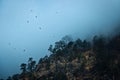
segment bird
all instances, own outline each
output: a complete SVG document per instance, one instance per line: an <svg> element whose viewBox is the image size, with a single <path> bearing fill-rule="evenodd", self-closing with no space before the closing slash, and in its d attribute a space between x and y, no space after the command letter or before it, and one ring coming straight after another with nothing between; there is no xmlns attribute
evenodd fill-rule
<svg viewBox="0 0 120 80"><path fill-rule="evenodd" d="M55 13L58 14L58 12Z"/></svg>
<svg viewBox="0 0 120 80"><path fill-rule="evenodd" d="M34 17L37 18L37 16Z"/></svg>
<svg viewBox="0 0 120 80"><path fill-rule="evenodd" d="M31 8L30 12L34 11L32 10Z"/></svg>
<svg viewBox="0 0 120 80"><path fill-rule="evenodd" d="M27 20L27 23L29 23L29 20Z"/></svg>
<svg viewBox="0 0 120 80"><path fill-rule="evenodd" d="M56 11L56 14L59 14L59 11Z"/></svg>
<svg viewBox="0 0 120 80"><path fill-rule="evenodd" d="M16 50L16 48L13 49Z"/></svg>
<svg viewBox="0 0 120 80"><path fill-rule="evenodd" d="M25 49L22 51L25 52L27 50Z"/></svg>
<svg viewBox="0 0 120 80"><path fill-rule="evenodd" d="M41 27L38 28L41 30Z"/></svg>

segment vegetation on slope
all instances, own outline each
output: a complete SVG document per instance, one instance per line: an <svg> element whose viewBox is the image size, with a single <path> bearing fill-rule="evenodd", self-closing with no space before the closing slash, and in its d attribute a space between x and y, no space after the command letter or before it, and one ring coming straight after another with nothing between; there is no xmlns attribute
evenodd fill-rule
<svg viewBox="0 0 120 80"><path fill-rule="evenodd" d="M61 40L55 43L55 45L50 45L49 49L48 50L50 51L50 55L40 59L37 65L35 61L31 58L29 58L28 63L29 64L23 63L20 66L21 71L22 69L22 73L13 75L12 77L8 77L8 79L6 80L120 80L120 34L115 36L110 39L106 38L102 36L95 36L92 41L90 41L78 39L74 41L68 36L65 37Z"/></svg>

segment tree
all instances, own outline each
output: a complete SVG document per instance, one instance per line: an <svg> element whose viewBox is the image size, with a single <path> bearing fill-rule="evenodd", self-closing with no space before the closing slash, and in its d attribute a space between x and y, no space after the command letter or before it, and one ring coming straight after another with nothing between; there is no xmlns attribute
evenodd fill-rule
<svg viewBox="0 0 120 80"><path fill-rule="evenodd" d="M69 35L67 35L65 36L60 40L66 43L67 45L70 41L74 41L73 40Z"/></svg>
<svg viewBox="0 0 120 80"><path fill-rule="evenodd" d="M31 56L28 61L28 63L32 62L33 60L33 58Z"/></svg>
<svg viewBox="0 0 120 80"><path fill-rule="evenodd" d="M22 68L20 68L22 71L22 73L26 73L26 66L28 66L24 63L23 63L19 66Z"/></svg>
<svg viewBox="0 0 120 80"><path fill-rule="evenodd" d="M48 50L50 51L50 52L55 54L59 52L57 51L63 50L64 49L66 45L64 41L60 40L61 41L55 42L55 44L54 49L52 45L51 44Z"/></svg>
<svg viewBox="0 0 120 80"><path fill-rule="evenodd" d="M49 52L53 53L53 45L50 45L48 49L48 51L51 51Z"/></svg>
<svg viewBox="0 0 120 80"><path fill-rule="evenodd" d="M66 45L65 42L60 40L61 41L55 42L55 47L53 47L57 50L55 51L62 50L63 50Z"/></svg>
<svg viewBox="0 0 120 80"><path fill-rule="evenodd" d="M21 75L18 74L16 74L12 76L12 79L15 80L19 80L19 76Z"/></svg>
<svg viewBox="0 0 120 80"><path fill-rule="evenodd" d="M43 58L40 58L39 62L37 63L39 64L43 63Z"/></svg>
<svg viewBox="0 0 120 80"><path fill-rule="evenodd" d="M58 73L57 71L54 75L54 80L67 80L67 77L65 73L60 71Z"/></svg>
<svg viewBox="0 0 120 80"><path fill-rule="evenodd" d="M8 80L12 80L12 78L10 76L6 79Z"/></svg>
<svg viewBox="0 0 120 80"><path fill-rule="evenodd" d="M74 43L73 41L70 41L67 46L68 49L72 48L72 47Z"/></svg>
<svg viewBox="0 0 120 80"><path fill-rule="evenodd" d="M85 51L90 49L91 47L91 46L90 42L89 42L85 40L84 40L82 44L82 46Z"/></svg>
<svg viewBox="0 0 120 80"><path fill-rule="evenodd" d="M105 52L106 42L105 43L105 38L103 36L97 37L99 36L95 36L93 39L93 50L100 53L103 52Z"/></svg>
<svg viewBox="0 0 120 80"><path fill-rule="evenodd" d="M35 68L36 61L34 61L32 57L30 59L29 57L28 64L28 69L27 67L28 71L32 72Z"/></svg>

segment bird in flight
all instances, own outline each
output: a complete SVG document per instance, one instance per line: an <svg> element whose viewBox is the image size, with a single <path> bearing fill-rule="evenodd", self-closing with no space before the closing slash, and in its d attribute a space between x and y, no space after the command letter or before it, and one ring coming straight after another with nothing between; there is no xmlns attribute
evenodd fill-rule
<svg viewBox="0 0 120 80"><path fill-rule="evenodd" d="M16 50L16 48L13 49Z"/></svg>
<svg viewBox="0 0 120 80"><path fill-rule="evenodd" d="M27 51L25 50L24 48L23 52Z"/></svg>
<svg viewBox="0 0 120 80"><path fill-rule="evenodd" d="M10 46L11 44L9 41L8 45Z"/></svg>
<svg viewBox="0 0 120 80"><path fill-rule="evenodd" d="M37 16L34 17L37 18Z"/></svg>
<svg viewBox="0 0 120 80"><path fill-rule="evenodd" d="M27 20L27 23L29 23L29 20Z"/></svg>
<svg viewBox="0 0 120 80"><path fill-rule="evenodd" d="M31 12L33 12L32 8L30 11Z"/></svg>
<svg viewBox="0 0 120 80"><path fill-rule="evenodd" d="M41 30L41 27L38 28Z"/></svg>

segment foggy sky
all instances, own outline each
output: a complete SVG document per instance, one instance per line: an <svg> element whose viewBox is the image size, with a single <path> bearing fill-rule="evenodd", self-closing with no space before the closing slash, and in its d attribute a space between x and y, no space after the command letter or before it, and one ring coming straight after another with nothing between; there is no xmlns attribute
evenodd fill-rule
<svg viewBox="0 0 120 80"><path fill-rule="evenodd" d="M103 34L108 35L115 27L119 22L120 20L120 0L0 0L0 78L5 78L9 75L15 74L20 72L20 65L23 61L27 63L28 57L33 57L36 61L40 60L38 59L50 53L47 50L50 44L54 44L54 42L60 40L63 36L68 35L73 36L71 37L75 38L79 37L83 39L89 37L91 37L96 34Z"/></svg>

